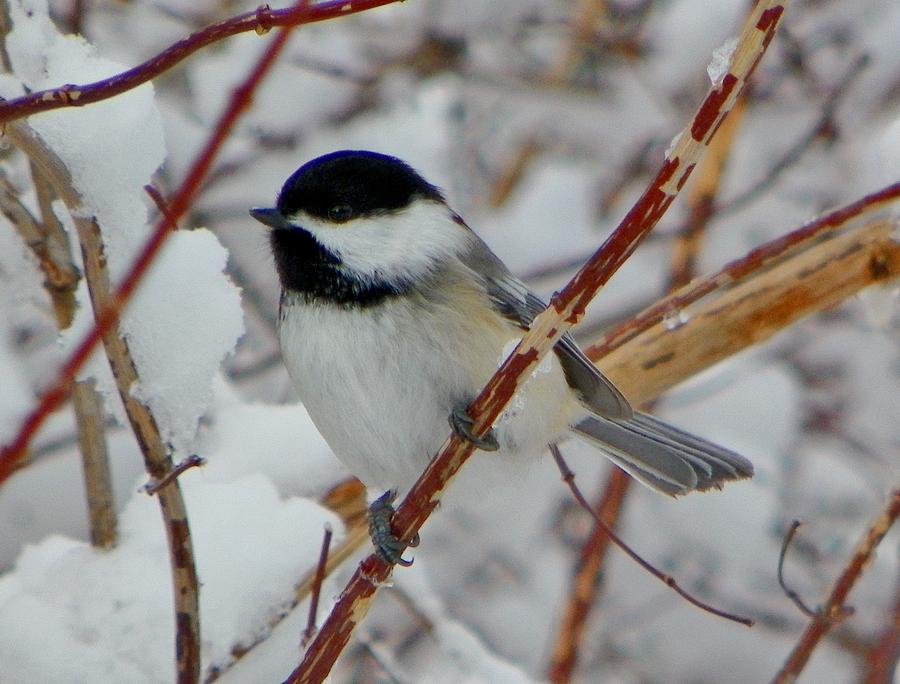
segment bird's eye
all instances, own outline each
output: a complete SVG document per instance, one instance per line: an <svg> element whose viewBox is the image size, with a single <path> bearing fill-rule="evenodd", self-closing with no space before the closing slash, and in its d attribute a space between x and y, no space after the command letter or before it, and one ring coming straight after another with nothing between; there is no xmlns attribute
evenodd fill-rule
<svg viewBox="0 0 900 684"><path fill-rule="evenodd" d="M353 210L351 206L346 204L337 204L328 209L328 216L330 220L337 222L344 222L353 217Z"/></svg>

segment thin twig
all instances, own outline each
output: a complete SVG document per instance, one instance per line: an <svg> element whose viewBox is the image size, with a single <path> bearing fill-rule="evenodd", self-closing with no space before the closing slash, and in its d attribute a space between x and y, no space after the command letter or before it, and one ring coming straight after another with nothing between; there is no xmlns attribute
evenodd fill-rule
<svg viewBox="0 0 900 684"><path fill-rule="evenodd" d="M783 572L787 551L796 533L799 529L801 525L801 521L793 520L784 538L779 556L777 571L777 576L779 584L785 594L797 607L803 614L810 618L815 618L818 613L808 607L797 592L789 587L786 583Z"/></svg>
<svg viewBox="0 0 900 684"><path fill-rule="evenodd" d="M737 615L714 607L698 599L680 587L673 577L659 570L636 552L614 532L588 502L577 485L574 474L568 466L556 445L550 445L551 452L560 471L563 481L567 484L575 498L584 509L589 512L597 526L601 527L610 540L645 570L673 590L690 603L703 610L712 614L749 627L753 625L752 619Z"/></svg>
<svg viewBox="0 0 900 684"><path fill-rule="evenodd" d="M395 0L327 0L307 6L295 5L286 9L274 10L265 4L257 9L208 26L177 42L145 62L117 75L88 84L68 84L0 102L0 124L54 109L87 105L121 94L155 78L200 49L232 35L253 31L263 35L275 27L292 28L301 24L308 24L357 13L399 1Z"/></svg>
<svg viewBox="0 0 900 684"><path fill-rule="evenodd" d="M111 476L105 436L104 415L100 398L95 388L95 380L90 379L73 382L72 397L75 412L84 476L91 542L93 546L106 549L111 548L117 543L117 517L112 488Z"/></svg>
<svg viewBox="0 0 900 684"><path fill-rule="evenodd" d="M526 379L567 330L583 317L586 306L656 224L685 183L705 148L732 106L774 35L784 11L784 5L762 0L752 9L725 75L709 92L687 128L680 134L657 175L614 232L565 288L552 298L549 307L536 317L531 328L514 351L504 362L469 408L474 436L481 437L488 431ZM325 679L355 628L364 617L378 589L390 576L394 566L373 553L360 564L302 661L289 677L288 682L319 682ZM399 506L392 520L393 532L398 539L413 539L439 502L445 487L472 452L472 444L454 435L447 440Z"/></svg>
<svg viewBox="0 0 900 684"><path fill-rule="evenodd" d="M14 442L0 452L0 482L11 473L23 456L33 434L60 401L75 374L102 338L111 363L117 364L114 374L133 429L144 452L145 464L151 478L161 482L172 469L171 457L162 442L153 415L131 395L131 388L138 378L127 345L114 329L121 311L162 246L177 219L185 213L217 153L240 114L250 105L254 91L285 45L293 25L289 25L279 32L240 87L236 90L207 143L195 161L170 206L170 214L163 217L117 289L113 293L109 285L101 234L95 220L80 216L81 203L67 172L60 164L48 163L47 176L55 171L58 177L55 189L69 206L79 232L95 313L95 326L63 366L55 385L41 397L39 405L25 420ZM186 510L177 479L172 479L158 493L165 522L173 573L176 631L176 667L178 684L191 684L200 680L200 639L198 583ZM7 124L7 134L20 145L51 155L22 123ZM286 11L293 19L302 15L307 3L301 2Z"/></svg>
<svg viewBox="0 0 900 684"><path fill-rule="evenodd" d="M331 526L326 523L324 531L319 560L316 570L312 586L307 625L301 641L301 647L305 648L315 635L316 629L318 606L321 589L325 576L329 551L333 533Z"/></svg>
<svg viewBox="0 0 900 684"><path fill-rule="evenodd" d="M870 562L878 545L900 515L900 488L892 492L882 513L869 527L837 579L827 600L809 624L782 667L772 680L773 684L785 684L795 681L804 668L815 648L841 618L846 616L844 604L849 594Z"/></svg>
<svg viewBox="0 0 900 684"><path fill-rule="evenodd" d="M206 466L206 460L199 455L193 454L174 465L164 477L158 480L152 480L143 486L143 490L148 494L155 495L171 484L186 471L192 468Z"/></svg>

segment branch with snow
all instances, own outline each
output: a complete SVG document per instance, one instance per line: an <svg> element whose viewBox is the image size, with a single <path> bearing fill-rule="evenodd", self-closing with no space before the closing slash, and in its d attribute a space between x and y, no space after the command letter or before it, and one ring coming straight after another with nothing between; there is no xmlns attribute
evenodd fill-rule
<svg viewBox="0 0 900 684"><path fill-rule="evenodd" d="M98 102L124 93L161 75L197 51L227 37L252 31L262 35L276 28L298 26L353 14L398 1L394 0L363 0L352 2L345 0L331 0L317 3L300 3L286 9L274 10L267 5L261 5L258 9L209 26L176 43L138 66L111 77L87 84L68 84L35 92L5 101L0 101L0 124L42 112L69 107L79 107Z"/></svg>

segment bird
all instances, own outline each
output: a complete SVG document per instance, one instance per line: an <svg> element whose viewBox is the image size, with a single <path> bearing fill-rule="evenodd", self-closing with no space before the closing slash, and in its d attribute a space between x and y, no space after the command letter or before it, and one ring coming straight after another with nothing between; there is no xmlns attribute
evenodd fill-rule
<svg viewBox="0 0 900 684"><path fill-rule="evenodd" d="M495 458L513 464L538 457L550 445L574 433L649 488L670 496L720 488L724 482L752 477L753 465L741 455L634 409L613 383L590 361L569 334L564 335L485 437L475 437L467 408L545 306L448 204L443 192L400 158L368 150L339 150L302 164L283 184L274 207L250 208L250 216L265 225L281 289L277 330L283 359L293 384L312 421L338 459L371 490L384 492L369 508L369 527L377 553L389 563L407 563L401 554L418 540L397 540L391 533L392 500L412 485L444 442L449 428Z"/></svg>

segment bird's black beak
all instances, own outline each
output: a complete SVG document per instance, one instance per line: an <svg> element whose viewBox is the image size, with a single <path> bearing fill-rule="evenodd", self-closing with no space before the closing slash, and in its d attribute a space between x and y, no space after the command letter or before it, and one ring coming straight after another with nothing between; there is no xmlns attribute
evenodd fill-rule
<svg viewBox="0 0 900 684"><path fill-rule="evenodd" d="M262 208L256 207L249 210L250 215L256 220L273 229L289 229L291 226L279 209L275 208Z"/></svg>

